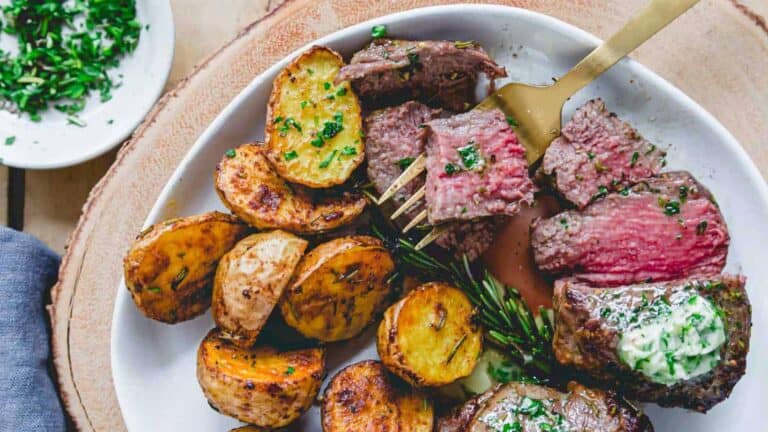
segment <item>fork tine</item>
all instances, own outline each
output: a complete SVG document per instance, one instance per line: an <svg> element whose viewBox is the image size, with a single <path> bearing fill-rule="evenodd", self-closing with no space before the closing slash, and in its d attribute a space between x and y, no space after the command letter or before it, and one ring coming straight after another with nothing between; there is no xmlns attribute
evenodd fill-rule
<svg viewBox="0 0 768 432"><path fill-rule="evenodd" d="M380 197L377 204L380 205L389 199L398 191L425 170L426 166L426 158L425 154L420 154L411 164L392 184Z"/></svg>
<svg viewBox="0 0 768 432"><path fill-rule="evenodd" d="M390 219L394 220L405 212L414 205L418 201L425 196L426 190L426 186L423 186L417 191L402 205L391 215Z"/></svg>
<svg viewBox="0 0 768 432"><path fill-rule="evenodd" d="M421 222L427 218L427 211L426 209L421 212L403 228L402 233L404 234L406 233L416 226Z"/></svg>
<svg viewBox="0 0 768 432"><path fill-rule="evenodd" d="M451 224L444 224L435 227L423 238L416 244L415 249L417 251L422 249L431 243L439 237L444 233L450 229Z"/></svg>

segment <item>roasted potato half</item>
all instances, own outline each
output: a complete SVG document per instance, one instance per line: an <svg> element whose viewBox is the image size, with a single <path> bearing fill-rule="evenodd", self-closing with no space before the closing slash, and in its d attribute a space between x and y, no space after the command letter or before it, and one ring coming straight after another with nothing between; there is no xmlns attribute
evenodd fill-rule
<svg viewBox="0 0 768 432"><path fill-rule="evenodd" d="M265 156L263 145L255 143L243 145L227 152L217 167L215 178L216 190L224 204L235 214L252 226L261 229L282 229L295 233L310 234L331 230L350 222L362 213L366 204L365 198L360 195L322 191L312 191L297 185L289 184L277 174Z"/></svg>
<svg viewBox="0 0 768 432"><path fill-rule="evenodd" d="M246 425L233 429L231 429L230 432L267 432L268 430L266 429L251 425Z"/></svg>
<svg viewBox="0 0 768 432"><path fill-rule="evenodd" d="M482 333L480 328L475 322L475 309L464 293L458 289L443 283L427 283L406 294L402 299L387 309L378 329L377 340L377 349L382 362L394 373L415 386L442 386L469 375L475 366L482 349Z"/></svg>
<svg viewBox="0 0 768 432"><path fill-rule="evenodd" d="M247 235L248 227L234 216L212 211L202 215L173 219L151 226L139 235L124 258L124 274L126 286L138 308L149 318L168 323L185 321L203 313L210 306L212 283L217 264L222 256L233 247L238 240Z"/></svg>
<svg viewBox="0 0 768 432"><path fill-rule="evenodd" d="M204 394L211 406L223 414L234 417L241 421L260 427L269 428L283 427L295 420L310 407L317 394L325 372L325 351L319 348L282 352L270 347L261 347L249 349L240 348L221 336L220 330L214 328L203 340L199 348L197 358L197 377Z"/></svg>
<svg viewBox="0 0 768 432"><path fill-rule="evenodd" d="M287 66L274 81L274 88L269 101L266 130L268 157L282 177L292 182L315 188L324 188L344 183L364 158L360 102L347 81L337 86L333 84L340 69L344 64L342 56L325 47L314 46Z"/></svg>
<svg viewBox="0 0 768 432"><path fill-rule="evenodd" d="M389 252L378 239L367 236L351 236L335 239L320 245L305 255L299 263L281 304L281 311L286 323L307 337L327 342L342 340L356 336L383 310L391 293L390 276L394 273L395 263Z"/></svg>
<svg viewBox="0 0 768 432"><path fill-rule="evenodd" d="M223 256L218 266L214 280L212 311L214 320L219 328L226 332L234 344L247 348L254 344L259 333L280 298L307 246L307 241L287 232L276 230L251 235L238 242L233 249Z"/></svg>
<svg viewBox="0 0 768 432"><path fill-rule="evenodd" d="M410 388L403 382L389 374L380 362L370 360L350 365L342 370L332 378L325 390L321 410L323 432L356 432L360 431L373 432L432 432L434 419L433 404L424 394Z"/></svg>

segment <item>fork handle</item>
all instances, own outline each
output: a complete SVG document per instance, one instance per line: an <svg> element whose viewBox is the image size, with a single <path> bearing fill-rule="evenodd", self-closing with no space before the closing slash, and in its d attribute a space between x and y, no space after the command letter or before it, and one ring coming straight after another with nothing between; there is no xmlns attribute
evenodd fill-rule
<svg viewBox="0 0 768 432"><path fill-rule="evenodd" d="M554 85L565 100L604 72L622 58L627 55L699 1L700 0L651 0L616 33L609 39L595 49L572 69L557 81Z"/></svg>

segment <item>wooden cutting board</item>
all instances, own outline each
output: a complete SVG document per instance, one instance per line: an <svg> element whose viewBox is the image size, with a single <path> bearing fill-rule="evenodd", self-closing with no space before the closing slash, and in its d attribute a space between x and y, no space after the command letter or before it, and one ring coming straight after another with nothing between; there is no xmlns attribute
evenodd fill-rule
<svg viewBox="0 0 768 432"><path fill-rule="evenodd" d="M288 0L265 17L245 27L236 38L218 50L162 98L128 143L121 149L114 164L90 194L60 270L60 280L53 289L50 313L52 319L54 362L63 401L76 426L81 430L118 431L125 429L112 384L110 364L110 332L116 287L121 277L121 258L143 223L158 194L184 154L200 134L230 100L259 73L295 49L316 38L352 24L397 11L435 4L458 3L450 0ZM734 0L705 0L637 51L634 57L682 89L711 112L739 139L766 176L768 172L768 152L763 148L768 131L768 27L762 16L768 15L768 5L762 0L748 1L749 8ZM610 36L644 0L505 0L488 2L530 8L576 25L602 37Z"/></svg>

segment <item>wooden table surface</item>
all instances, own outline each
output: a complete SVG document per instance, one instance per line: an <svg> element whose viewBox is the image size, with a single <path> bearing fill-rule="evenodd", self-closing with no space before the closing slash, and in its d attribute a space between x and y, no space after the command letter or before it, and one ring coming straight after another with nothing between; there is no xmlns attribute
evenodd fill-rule
<svg viewBox="0 0 768 432"><path fill-rule="evenodd" d="M59 253L64 252L70 234L78 219L89 192L114 161L117 148L94 160L68 168L43 171L27 171L16 175L23 175L23 199L13 208L9 208L8 168L0 166L0 224L8 224L8 214L14 211L23 216L23 229L41 239ZM282 1L276 0L171 0L176 28L175 57L167 88L171 88L182 78L189 74L198 62L215 49L233 37L240 28L259 17ZM745 7L744 12L754 14L755 19L765 27L765 20L761 17L768 17L768 0L744 0L739 3ZM746 147L764 175L768 177L768 151L753 143ZM701 44L708 44L708 40L702 40Z"/></svg>
<svg viewBox="0 0 768 432"><path fill-rule="evenodd" d="M23 209L20 203L14 208L9 208L9 168L0 165L0 224L8 225L10 211L16 211L23 215L23 229L41 239L59 253L63 253L71 232L75 226L91 189L104 174L115 159L117 148L94 160L64 169L18 171L23 177ZM233 38L242 27L258 18L282 0L171 0L176 29L175 57L166 89L173 88L178 81L188 75L200 61L221 45Z"/></svg>

